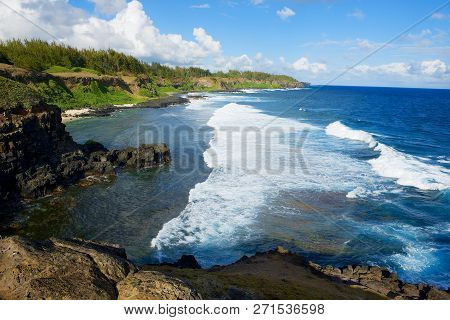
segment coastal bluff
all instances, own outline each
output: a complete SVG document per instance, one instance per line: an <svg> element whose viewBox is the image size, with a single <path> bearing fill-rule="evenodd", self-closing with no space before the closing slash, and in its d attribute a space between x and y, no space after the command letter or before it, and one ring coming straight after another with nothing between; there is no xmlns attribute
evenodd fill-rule
<svg viewBox="0 0 450 320"><path fill-rule="evenodd" d="M162 299L166 300L217 299L450 299L449 293L427 285L416 285L404 283L396 278L395 274L379 267L353 266L351 274L347 267L339 270L329 267L323 268L299 256L281 248L249 257L245 256L234 263L226 266L218 266L202 270L193 256L184 256L177 262L173 264L147 265L139 267L128 260L125 251L116 245L76 239L51 239L43 241L32 241L16 236L0 239L0 299L134 299L145 300ZM390 293L378 289L385 286L385 282L390 284ZM362 278L380 285L368 285ZM330 276L330 268L334 273Z"/></svg>
<svg viewBox="0 0 450 320"><path fill-rule="evenodd" d="M127 258L124 250L114 245L73 239L69 240L50 239L46 241L34 242L15 236L0 240L0 299L30 299L34 300L47 299L59 300L66 299L175 299L201 299L197 292L180 280L157 272L139 271Z"/></svg>
<svg viewBox="0 0 450 320"><path fill-rule="evenodd" d="M4 78L0 78L1 92L3 96L0 101L0 199L3 204L28 199L38 198L50 194L58 188L67 186L91 175L105 175L114 174L117 167L125 167L137 169L155 167L170 162L170 152L166 144L142 145L137 148L128 148L121 150L108 150L101 144L90 140L84 144L77 144L66 130L61 118L61 110L55 106L46 104L37 94L24 85Z"/></svg>

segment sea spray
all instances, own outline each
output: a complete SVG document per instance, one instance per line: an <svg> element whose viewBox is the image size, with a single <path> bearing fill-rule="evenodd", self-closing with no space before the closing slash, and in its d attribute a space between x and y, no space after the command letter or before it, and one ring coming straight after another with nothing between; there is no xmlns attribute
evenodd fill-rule
<svg viewBox="0 0 450 320"><path fill-rule="evenodd" d="M398 185L409 186L424 190L444 190L450 187L450 170L440 166L426 163L428 159L417 157L403 153L377 141L370 133L360 130L355 130L345 126L339 120L328 125L325 130L327 134L335 137L358 141L366 143L372 149L381 153L377 158L369 160L368 163L372 165L373 170L383 177L395 179Z"/></svg>

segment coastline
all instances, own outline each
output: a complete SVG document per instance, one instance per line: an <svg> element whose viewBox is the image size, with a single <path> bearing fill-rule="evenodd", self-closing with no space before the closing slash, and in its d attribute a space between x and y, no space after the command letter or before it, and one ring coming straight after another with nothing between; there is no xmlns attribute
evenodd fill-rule
<svg viewBox="0 0 450 320"><path fill-rule="evenodd" d="M375 266L349 266L344 268L322 267L296 254L291 253L282 247L250 256L244 256L233 264L202 269L193 255L183 255L176 263L138 266L128 260L125 250L114 244L72 239L59 239L53 238L43 241L32 241L16 236L0 239L0 299L51 299L56 300L67 299L136 300L157 300L244 299L249 300L260 299L269 300L302 299L364 299L373 300L384 299L407 300L449 300L450 293L428 285L405 283L397 279L396 274ZM27 268L18 267L27 264Z"/></svg>
<svg viewBox="0 0 450 320"><path fill-rule="evenodd" d="M182 97L186 94L174 94L164 97L147 100L147 101L135 104L111 105L103 107L93 108L88 108L72 109L64 111L61 115L63 124L80 118L93 117L103 117L111 115L114 112L120 110L124 110L144 108L163 108L178 104L184 104L189 103L189 99Z"/></svg>
<svg viewBox="0 0 450 320"><path fill-rule="evenodd" d="M76 109L73 118L77 118L87 116L107 116L117 110L123 110L133 108L161 108L180 103L186 103L190 100L183 97L187 94L179 94L171 96L159 99L155 99L145 103L134 105L129 105L113 106L110 108L105 110L101 109L97 110L93 109L93 113L87 115L85 109ZM359 271L363 270L367 273L366 269L370 271L370 267L364 266L354 266L342 268L327 267L323 268L312 263L311 262L310 267L316 266L316 269L322 274L334 278L339 281L349 281L354 282L354 279L348 277L350 272L355 273L358 267L363 267L358 269ZM418 297L424 296L423 290L429 291L430 286L424 287L424 285L413 285L413 287L409 287L409 286L404 289L403 281L401 286L398 286L399 290L407 290L411 296ZM200 94L189 97L193 99L204 98ZM378 287L380 283L376 282L369 284ZM386 291L387 289L380 288L376 290ZM232 90L236 92L241 90ZM163 266L155 266L159 268ZM398 280L394 277L396 282Z"/></svg>
<svg viewBox="0 0 450 320"><path fill-rule="evenodd" d="M288 90L305 89L304 87L292 88L285 87L287 88L273 89L248 88L234 89L228 89L205 91L191 91L183 93L173 93L168 95L168 96L156 98L134 104L110 105L96 108L90 107L75 109L70 109L62 112L62 122L65 123L81 118L96 117L103 117L111 115L114 111L124 110L146 108L164 108L179 104L188 104L194 99L204 99L203 93L245 93L245 90Z"/></svg>

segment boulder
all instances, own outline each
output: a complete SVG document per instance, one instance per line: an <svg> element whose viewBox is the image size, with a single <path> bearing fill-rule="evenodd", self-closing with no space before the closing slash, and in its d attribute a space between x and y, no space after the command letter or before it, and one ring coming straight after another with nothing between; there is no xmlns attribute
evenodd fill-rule
<svg viewBox="0 0 450 320"><path fill-rule="evenodd" d="M128 261L123 251L114 246L98 243L79 240L59 240L55 239L39 242L34 242L15 236L0 240L0 299L117 299L115 284L137 269Z"/></svg>
<svg viewBox="0 0 450 320"><path fill-rule="evenodd" d="M156 271L141 271L131 274L117 284L118 298L120 300L198 300L202 298L198 293L184 282L178 279L168 276Z"/></svg>

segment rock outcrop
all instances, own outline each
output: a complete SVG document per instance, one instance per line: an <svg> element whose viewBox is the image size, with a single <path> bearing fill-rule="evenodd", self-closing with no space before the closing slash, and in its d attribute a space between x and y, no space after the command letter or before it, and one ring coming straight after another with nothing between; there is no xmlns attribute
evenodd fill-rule
<svg viewBox="0 0 450 320"><path fill-rule="evenodd" d="M34 101L28 107L19 102L11 105L0 106L0 198L2 202L27 198L35 198L47 195L57 188L77 181L89 175L104 174L114 174L116 167L147 168L161 165L170 162L170 152L166 145L162 144L154 145L142 145L138 148L129 148L109 151L100 144L90 141L83 145L74 142L61 121L61 112L59 108L48 105L41 101Z"/></svg>
<svg viewBox="0 0 450 320"><path fill-rule="evenodd" d="M32 241L14 236L0 240L0 299L93 299L154 300L241 299L450 299L449 292L431 286L409 284L398 280L395 274L378 267L354 266L342 268L322 267L281 248L249 257L245 256L234 263L226 266L218 266L207 269L199 269L199 265L193 256L186 256L173 264L147 265L139 268L129 261L124 250L114 245L76 239L62 240L53 238L45 241Z"/></svg>
<svg viewBox="0 0 450 320"><path fill-rule="evenodd" d="M159 272L153 271L142 271L131 274L117 284L118 296L118 300L197 300L201 299L201 296L179 279L165 275Z"/></svg>
<svg viewBox="0 0 450 320"><path fill-rule="evenodd" d="M424 284L417 285L403 282L397 278L396 274L382 268L374 266L348 266L343 268L323 267L307 260L299 255L291 253L279 246L276 250L262 253L257 253L252 257L245 256L230 265L213 267L209 269L188 269L179 266L181 260L174 264L154 265L143 266L143 269L162 272L169 275L188 282L206 299L409 299L450 299L449 292ZM191 261L189 265L197 265Z"/></svg>
<svg viewBox="0 0 450 320"><path fill-rule="evenodd" d="M426 284L414 284L406 283L398 279L397 274L386 269L374 266L350 265L340 268L330 266L322 267L309 261L309 266L313 269L335 280L351 285L355 285L367 290L374 292L392 299L406 299L411 300L426 299L435 300L450 299L449 293Z"/></svg>
<svg viewBox="0 0 450 320"><path fill-rule="evenodd" d="M113 245L72 239L68 240L52 239L40 242L30 241L16 236L0 240L0 299L128 299L198 299L202 298L193 289L181 280L156 272L139 271L132 263L128 261L124 250Z"/></svg>

